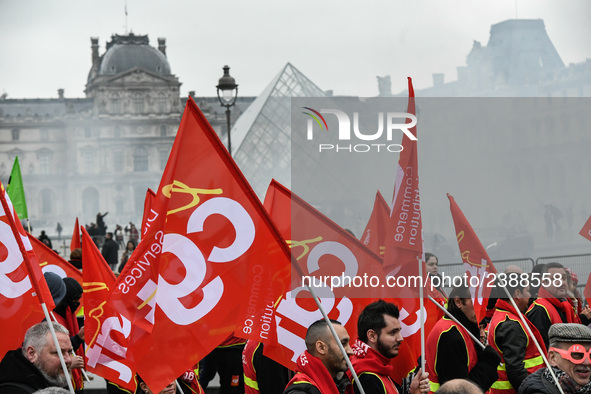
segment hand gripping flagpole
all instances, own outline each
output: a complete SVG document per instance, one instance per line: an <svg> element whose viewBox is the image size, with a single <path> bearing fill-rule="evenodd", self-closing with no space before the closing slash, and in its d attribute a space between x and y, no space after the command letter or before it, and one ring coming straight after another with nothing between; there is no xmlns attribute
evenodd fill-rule
<svg viewBox="0 0 591 394"><path fill-rule="evenodd" d="M565 394L553 370L532 331L524 317L509 292L506 286L501 286L511 303L517 312L519 317L523 323L523 325L526 329L530 337L533 341L543 360L555 382L561 394Z"/></svg>
<svg viewBox="0 0 591 394"><path fill-rule="evenodd" d="M70 377L70 375L61 351L60 345L58 340L46 305L42 297L38 282L32 278L33 269L22 241L21 234L16 231L16 225L10 209L6 200L4 187L0 185L0 198L2 206L5 212L14 236L29 272L29 279L34 288L45 316L47 322L53 339L60 362L70 390L72 394L75 394Z"/></svg>

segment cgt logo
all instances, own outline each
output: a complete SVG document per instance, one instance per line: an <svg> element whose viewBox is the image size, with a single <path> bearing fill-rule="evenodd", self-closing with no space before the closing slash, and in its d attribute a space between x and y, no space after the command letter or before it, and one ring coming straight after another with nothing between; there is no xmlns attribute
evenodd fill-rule
<svg viewBox="0 0 591 394"><path fill-rule="evenodd" d="M353 119L352 123L348 114L343 111L335 109L321 109L318 111L309 107L301 107L307 111L302 113L310 117L307 122L307 140L314 140L314 128L329 131L327 122L323 114L330 114L336 117L338 126L337 135L339 141L351 141L353 135L355 139L362 141L376 141L382 139L385 131L385 137L388 142L392 141L394 132L399 130L411 140L416 141L417 139L410 130L417 124L417 120L416 116L410 113L390 112L378 112L378 127L376 132L369 132L366 130L362 130L359 123L359 112L353 112ZM402 151L402 146L398 144L375 143L349 144L329 144L323 143L319 145L319 152L331 150L337 152L344 151L353 152L364 152L386 150L390 152L398 152ZM409 123L406 119L410 119Z"/></svg>

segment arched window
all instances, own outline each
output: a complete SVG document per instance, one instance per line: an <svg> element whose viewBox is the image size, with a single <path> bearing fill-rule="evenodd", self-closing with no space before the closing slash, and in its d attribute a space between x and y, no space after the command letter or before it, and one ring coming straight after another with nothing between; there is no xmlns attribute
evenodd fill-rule
<svg viewBox="0 0 591 394"><path fill-rule="evenodd" d="M83 190L82 197L83 208L83 212L86 217L92 217L94 218L99 210L99 197L98 190L93 187L88 187Z"/></svg>
<svg viewBox="0 0 591 394"><path fill-rule="evenodd" d="M164 93L159 93L157 97L157 104L158 112L163 113L167 112L166 111L166 104L167 102L166 97Z"/></svg>
<svg viewBox="0 0 591 394"><path fill-rule="evenodd" d="M136 147L134 151L134 156L133 154L134 162L134 172L148 171L148 153L146 149L142 147Z"/></svg>
<svg viewBox="0 0 591 394"><path fill-rule="evenodd" d="M40 193L40 211L42 215L48 215L53 213L54 205L54 193L49 189L43 189Z"/></svg>
<svg viewBox="0 0 591 394"><path fill-rule="evenodd" d="M121 98L119 94L120 93L113 93L110 98L110 109L112 114L120 114L121 112Z"/></svg>
<svg viewBox="0 0 591 394"><path fill-rule="evenodd" d="M140 114L144 112L144 98L142 94L138 92L134 94L133 99L135 113L136 113Z"/></svg>

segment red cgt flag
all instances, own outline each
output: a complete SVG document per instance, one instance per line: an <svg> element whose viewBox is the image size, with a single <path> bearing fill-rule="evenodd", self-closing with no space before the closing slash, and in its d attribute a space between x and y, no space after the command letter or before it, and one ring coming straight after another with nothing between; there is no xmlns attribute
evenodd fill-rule
<svg viewBox="0 0 591 394"><path fill-rule="evenodd" d="M146 194L144 205L144 209L143 213L141 229L142 238L146 233L151 223L151 219L155 217L152 213L152 207L153 201L155 197L155 192L148 187Z"/></svg>
<svg viewBox="0 0 591 394"><path fill-rule="evenodd" d="M267 216L262 205L193 100L189 97L173 147L152 207L150 226L119 277L109 300L115 309L132 323L128 356L133 361L137 371L154 391L159 391L206 355L233 332L238 336L266 342L270 331L275 302L286 290L290 264L289 251Z"/></svg>
<svg viewBox="0 0 591 394"><path fill-rule="evenodd" d="M119 314L106 302L112 289L114 289L116 278L100 252L85 229L81 227L83 242L82 252L84 264L83 274L84 278L83 284L85 309L85 318L86 368L90 371L132 392L136 390L133 367L130 361L126 359L128 345L128 339L131 329L131 322Z"/></svg>
<svg viewBox="0 0 591 394"><path fill-rule="evenodd" d="M317 279L311 286L320 299L322 305L329 317L340 321L347 329L353 339L356 335L357 317L364 307L380 295L381 287L377 287L372 291L370 284L357 288L345 284L348 278L383 277L380 259L353 236L276 181L272 181L265 197L265 207L282 235L291 247L293 257L301 272L293 272L290 292L286 293L278 304L275 319L276 332L275 343L264 346L265 355L294 370L296 358L305 350L304 340L308 325L323 317L305 286L309 281L302 282L302 275L312 275ZM331 281L334 288L327 287L319 288L319 283L325 275L339 279L339 283ZM364 298L353 298L354 294Z"/></svg>
<svg viewBox="0 0 591 394"><path fill-rule="evenodd" d="M369 248L373 252L383 258L385 251L385 242L388 220L390 213L390 208L380 192L377 191L372 212L365 229L360 238L361 242Z"/></svg>
<svg viewBox="0 0 591 394"><path fill-rule="evenodd" d="M419 265L422 260L423 254L422 225L419 190L416 118L410 118L409 127L403 136L402 143L403 150L400 154L397 169L392 208L390 215L385 243L384 266L388 271L388 275L405 278L417 277L419 273ZM405 287L396 287L393 293L395 297L413 298L418 296L418 285L409 285ZM409 99L407 113L415 115L415 103L414 92L411 78L408 78Z"/></svg>
<svg viewBox="0 0 591 394"><path fill-rule="evenodd" d="M72 237L71 240L70 246L70 250L73 251L78 248L81 248L80 229L78 218L79 217L76 217L75 224Z"/></svg>
<svg viewBox="0 0 591 394"><path fill-rule="evenodd" d="M43 273L48 272L52 272L58 275L62 278L69 277L75 279L82 287L83 280L81 272L75 267L32 235L29 235L29 239L31 243Z"/></svg>
<svg viewBox="0 0 591 394"><path fill-rule="evenodd" d="M447 194L450 202L450 208L455 228L457 240L467 277L467 284L469 285L473 300L474 307L478 320L481 321L485 316L486 312L486 308L490 294L491 288L487 286L491 274L496 274L497 272L491 260L470 224L451 195Z"/></svg>
<svg viewBox="0 0 591 394"><path fill-rule="evenodd" d="M579 233L582 236L587 239L591 241L591 216L590 216Z"/></svg>
<svg viewBox="0 0 591 394"><path fill-rule="evenodd" d="M0 357L4 356L7 351L18 348L22 343L24 335L28 328L42 320L45 316L41 304L45 303L48 310L52 310L55 306L30 242L2 184L0 183L0 255L2 260L0 264L0 327L2 327L2 334L0 338Z"/></svg>

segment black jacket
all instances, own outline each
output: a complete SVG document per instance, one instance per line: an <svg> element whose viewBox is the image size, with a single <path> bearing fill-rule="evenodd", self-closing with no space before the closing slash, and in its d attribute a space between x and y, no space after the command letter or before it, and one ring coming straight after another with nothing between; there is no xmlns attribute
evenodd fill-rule
<svg viewBox="0 0 591 394"><path fill-rule="evenodd" d="M27 359L22 355L22 349L8 351L0 363L0 394L23 394L32 393L40 389L52 386L43 376L39 370Z"/></svg>
<svg viewBox="0 0 591 394"><path fill-rule="evenodd" d="M560 393L559 389L545 378L543 374L546 369L546 367L535 372L524 379L519 388L518 393L521 394L558 394Z"/></svg>

